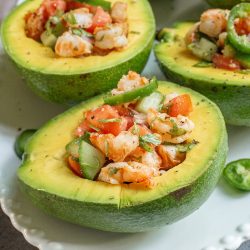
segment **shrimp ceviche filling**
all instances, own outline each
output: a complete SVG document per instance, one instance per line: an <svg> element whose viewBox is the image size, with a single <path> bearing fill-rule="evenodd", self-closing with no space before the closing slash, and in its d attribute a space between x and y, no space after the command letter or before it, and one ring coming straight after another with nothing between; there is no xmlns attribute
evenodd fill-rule
<svg viewBox="0 0 250 250"><path fill-rule="evenodd" d="M250 3L243 3L236 6L231 10L217 9L210 9L205 11L201 16L199 22L195 23L187 33L185 37L186 46L194 55L215 67L230 70L238 70L250 68L250 63L247 59L250 55ZM205 67L205 63L197 66Z"/></svg>
<svg viewBox="0 0 250 250"><path fill-rule="evenodd" d="M122 50L128 43L128 39L127 4L123 2L117 1L111 6L110 2L102 0L74 1L76 0L44 0L38 9L33 12L28 13L25 17L25 30L27 37L31 38L41 43L45 46L50 47L54 50L57 56L62 57L79 57L93 55L104 55L113 50Z"/></svg>
<svg viewBox="0 0 250 250"><path fill-rule="evenodd" d="M154 177L159 176L165 172L181 163L185 160L187 151L191 150L194 145L199 142L190 139L190 135L195 126L188 116L193 108L190 96L186 94L171 93L166 96L157 91L157 82L155 78L150 80L134 72L129 71L128 75L124 75L119 82L117 88L112 90L110 95L104 98L104 104L97 108L84 112L83 119L75 131L75 138L66 146L67 156L67 160L70 168L74 173L83 178L114 184L125 184L134 183L139 184L144 187L154 187ZM114 101L115 105L106 104ZM141 95L147 91L147 95Z"/></svg>

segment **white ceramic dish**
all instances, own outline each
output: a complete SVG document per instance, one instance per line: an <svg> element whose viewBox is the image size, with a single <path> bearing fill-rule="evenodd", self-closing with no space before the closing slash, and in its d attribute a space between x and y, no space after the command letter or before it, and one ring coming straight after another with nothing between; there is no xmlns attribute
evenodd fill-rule
<svg viewBox="0 0 250 250"><path fill-rule="evenodd" d="M95 250L99 249L106 250L120 249L141 250L149 250L154 249L163 250L198 250L202 249L211 250L236 249L243 240L250 239L250 204L249 193L242 193L231 188L222 179L208 201L197 211L183 220L154 232L135 234L124 234L106 233L84 228L67 223L48 216L33 206L19 190L15 172L20 163L13 151L13 144L19 128L25 129L30 128L37 128L50 118L63 111L64 108L54 104L47 103L37 97L27 88L10 62L0 49L0 167L0 201L2 209L10 218L14 226L23 233L27 241L43 250ZM151 0L157 19L159 28L180 19L191 19L205 7L200 0L185 1L181 0ZM228 127L230 149L228 161L246 157L250 157L249 143L250 137L250 128L236 127ZM150 76L155 75L160 79L164 79L152 54L144 73Z"/></svg>

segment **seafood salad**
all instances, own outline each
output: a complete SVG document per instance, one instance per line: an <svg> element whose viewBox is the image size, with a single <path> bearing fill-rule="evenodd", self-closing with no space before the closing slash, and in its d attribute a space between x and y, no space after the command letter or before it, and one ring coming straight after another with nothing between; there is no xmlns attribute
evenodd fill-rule
<svg viewBox="0 0 250 250"><path fill-rule="evenodd" d="M191 150L198 142L194 140L190 140L190 135L195 126L189 116L193 108L191 99L188 94L169 93L167 96L157 91L157 80L154 78L151 80L141 76L135 72L130 71L128 74L123 76L118 83L117 88L112 90L109 96L104 98L104 104L94 109L89 110L83 113L83 118L74 132L74 138L66 147L67 154L66 158L70 169L80 177L112 184L124 184L134 183L139 184L145 187L154 187L154 177L159 176L165 172L181 163L185 160L187 151Z"/></svg>
<svg viewBox="0 0 250 250"><path fill-rule="evenodd" d="M236 6L231 10L217 9L209 9L202 13L199 22L195 23L187 33L185 37L185 42L188 49L197 57L207 62L211 63L213 67L229 70L233 70L250 69L250 64L248 59L250 52L250 3L243 3Z"/></svg>
<svg viewBox="0 0 250 250"><path fill-rule="evenodd" d="M95 1L54 0L43 0L43 1L39 8L32 12L27 13L25 17L25 28L26 36L42 43L44 46L52 48L58 57L80 57L92 55L105 55L113 50L120 50L127 46L128 40L127 3L120 1L114 2L111 6L111 3L103 0Z"/></svg>

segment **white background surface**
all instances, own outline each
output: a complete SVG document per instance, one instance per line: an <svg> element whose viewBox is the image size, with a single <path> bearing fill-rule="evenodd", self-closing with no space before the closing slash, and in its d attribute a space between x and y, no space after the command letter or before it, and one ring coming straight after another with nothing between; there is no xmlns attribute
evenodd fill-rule
<svg viewBox="0 0 250 250"><path fill-rule="evenodd" d="M114 249L147 250L155 249L160 250L198 250L210 245L215 247L206 249L230 249L229 245L223 242L222 237L232 235L231 239L235 244L231 244L231 249L236 249L237 240L241 241L244 233L239 233L236 229L241 224L250 223L250 198L249 193L242 193L231 188L221 179L216 189L206 203L196 212L179 222L150 233L126 234L105 233L76 226L50 217L34 207L18 190L15 172L20 163L13 151L13 144L19 128L25 129L39 127L50 118L64 110L62 106L45 102L34 95L23 82L13 66L0 49L0 157L0 202L4 212L9 215L14 226L21 231L29 242L45 250L60 250L97 249L110 250ZM161 0L151 0L155 12L159 28L181 19L193 19L205 6L202 1L194 0L190 1L180 0L171 1ZM240 158L250 157L249 143L250 139L250 128L238 127L229 127L229 154L228 161ZM144 73L149 76L155 75L160 79L165 79L155 61L152 55Z"/></svg>

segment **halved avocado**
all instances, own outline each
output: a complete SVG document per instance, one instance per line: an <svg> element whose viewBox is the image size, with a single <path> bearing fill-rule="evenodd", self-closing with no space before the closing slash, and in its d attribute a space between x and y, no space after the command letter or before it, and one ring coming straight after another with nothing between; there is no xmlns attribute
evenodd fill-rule
<svg viewBox="0 0 250 250"><path fill-rule="evenodd" d="M122 0L128 4L128 18L129 30L128 39L129 41L128 46L121 51L113 51L105 56L91 56L79 58L58 58L50 47L46 47L25 35L24 27L25 25L24 18L27 13L38 8L43 0L27 0L13 11L4 21L2 25L1 32L2 41L6 52L18 67L21 74L33 91L42 97L53 102L68 104L73 104L80 101L113 88L123 74L127 74L128 70L133 70L139 72L143 70L149 56L155 34L155 22L152 10L147 0L134 1L128 0ZM114 2L117 0L108 0Z"/></svg>
<svg viewBox="0 0 250 250"><path fill-rule="evenodd" d="M231 9L233 6L243 2L250 2L249 0L206 0L212 7L221 8L227 9Z"/></svg>
<svg viewBox="0 0 250 250"><path fill-rule="evenodd" d="M220 176L225 162L227 151L227 137L224 120L218 107L208 99L193 91L168 82L160 82L158 90L165 94L173 92L190 94L194 108L190 118L195 122L195 128L190 137L200 142L188 153L185 161L156 179L156 186L151 189L144 189L132 184L128 185L114 185L97 181L92 181L78 177L69 169L65 160L65 147L73 138L74 131L82 118L83 112L103 104L103 96L98 96L74 107L50 121L35 134L29 142L25 150L26 156L24 161L18 170L18 176L22 189L36 205L47 213L67 221L89 227L106 231L121 232L138 232L151 230L176 221L188 215L195 210L199 208L208 197L214 188Z"/></svg>
<svg viewBox="0 0 250 250"><path fill-rule="evenodd" d="M178 23L175 27L170 29L166 28L165 31L166 32L165 36L166 40L156 45L155 50L155 54L159 61L166 76L173 81L191 88L203 94L219 105L227 123L235 125L241 125L250 126L250 74L244 71L240 72L225 70L212 67L198 67L194 66L201 60L193 55L186 47L184 40L184 36L193 24L187 22L185 23Z"/></svg>

